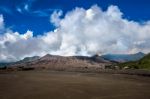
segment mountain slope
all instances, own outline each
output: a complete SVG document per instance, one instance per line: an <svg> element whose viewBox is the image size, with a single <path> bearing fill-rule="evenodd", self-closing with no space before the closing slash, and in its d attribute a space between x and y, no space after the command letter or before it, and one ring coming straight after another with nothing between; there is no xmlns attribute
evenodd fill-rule
<svg viewBox="0 0 150 99"><path fill-rule="evenodd" d="M10 67L31 67L38 68L53 69L63 69L78 68L99 68L104 69L105 67L105 65L111 64L111 62L99 57L99 56L96 55L91 57L81 56L71 56L65 57L63 56L53 55L48 54L40 58L33 61L21 62L16 62L16 64L14 64Z"/></svg>
<svg viewBox="0 0 150 99"><path fill-rule="evenodd" d="M141 59L137 61L132 62L128 62L119 64L120 67L123 68L125 67L137 69L150 69L150 53L148 54Z"/></svg>
<svg viewBox="0 0 150 99"><path fill-rule="evenodd" d="M34 61L39 59L41 57L37 56L32 56L34 57L26 57L23 59L16 62L2 63L0 63L0 67L3 67L8 66L6 67L13 65L26 63Z"/></svg>
<svg viewBox="0 0 150 99"><path fill-rule="evenodd" d="M102 56L104 59L112 61L121 62L134 61L136 61L144 57L146 55L144 53L140 52L139 53L133 54L107 54Z"/></svg>
<svg viewBox="0 0 150 99"><path fill-rule="evenodd" d="M18 61L18 63L21 63L24 62L22 63L34 61L40 58L39 56L35 56L31 57L26 57L22 60Z"/></svg>

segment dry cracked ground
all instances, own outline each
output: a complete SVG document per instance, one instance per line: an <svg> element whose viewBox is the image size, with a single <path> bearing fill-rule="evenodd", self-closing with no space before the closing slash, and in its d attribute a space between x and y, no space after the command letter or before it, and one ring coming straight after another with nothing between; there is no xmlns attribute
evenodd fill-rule
<svg viewBox="0 0 150 99"><path fill-rule="evenodd" d="M0 74L0 99L150 99L150 77L137 76L133 75L117 74L91 73L84 73L66 72L62 72L42 71L19 71L15 72L10 72L6 73L2 72Z"/></svg>

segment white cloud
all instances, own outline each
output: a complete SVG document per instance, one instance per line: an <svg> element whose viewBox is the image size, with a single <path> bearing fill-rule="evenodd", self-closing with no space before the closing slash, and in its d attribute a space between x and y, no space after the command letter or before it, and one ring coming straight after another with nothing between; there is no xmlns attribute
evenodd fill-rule
<svg viewBox="0 0 150 99"><path fill-rule="evenodd" d="M30 5L26 4L25 3L24 8L27 12L29 10L29 6Z"/></svg>
<svg viewBox="0 0 150 99"><path fill-rule="evenodd" d="M0 15L0 29L1 31L4 27L4 22L3 15Z"/></svg>
<svg viewBox="0 0 150 99"><path fill-rule="evenodd" d="M51 16L50 22L53 23L54 23L55 26L59 26L61 20L60 17L62 15L62 11L61 10L59 11L54 11L52 15Z"/></svg>
<svg viewBox="0 0 150 99"><path fill-rule="evenodd" d="M8 61L17 60L27 56L39 55L43 55L48 53L62 55L92 55L96 53L102 53L100 54L111 53L135 53L141 51L146 52L146 53L150 51L150 21L141 24L138 22L134 21L130 21L126 19L122 18L123 13L121 12L117 6L109 6L107 10L103 11L101 8L96 5L95 5L88 9L78 8L76 8L68 13L67 12L63 19L59 17L62 15L62 12L54 12L51 16L51 20L50 20L56 27L57 28L53 31L48 32L41 36L35 37L33 37L33 33L30 31L26 31L28 32L24 34L14 33L10 31L0 36L0 60L6 60ZM3 18L0 18L0 20L4 21L3 20ZM0 21L0 25L1 23L3 24L4 23Z"/></svg>
<svg viewBox="0 0 150 99"><path fill-rule="evenodd" d="M23 13L22 9L18 7L16 9L19 13Z"/></svg>

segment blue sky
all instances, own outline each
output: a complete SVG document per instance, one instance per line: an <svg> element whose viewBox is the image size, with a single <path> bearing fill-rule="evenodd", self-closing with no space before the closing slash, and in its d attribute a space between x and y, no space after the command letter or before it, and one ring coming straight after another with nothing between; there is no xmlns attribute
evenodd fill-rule
<svg viewBox="0 0 150 99"><path fill-rule="evenodd" d="M5 27L9 27L10 28L14 31L18 31L20 33L24 33L28 30L30 30L34 32L34 36L38 35L42 35L43 33L54 29L55 27L50 22L50 15L51 15L53 11L60 10L64 11L63 12L63 15L69 11L70 11L76 7L81 7L87 9L91 7L92 5L96 4L99 6L104 10L106 10L109 5L117 5L123 14L125 14L122 16L126 18L129 20L134 20L140 22L146 21L150 19L150 10L149 12L150 6L150 0L0 0L0 14L2 14L4 18L5 23Z"/></svg>

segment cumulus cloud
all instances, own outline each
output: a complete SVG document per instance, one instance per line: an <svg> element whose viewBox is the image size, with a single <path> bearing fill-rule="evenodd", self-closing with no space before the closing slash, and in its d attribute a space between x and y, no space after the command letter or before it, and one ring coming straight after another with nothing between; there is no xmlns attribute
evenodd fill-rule
<svg viewBox="0 0 150 99"><path fill-rule="evenodd" d="M4 27L4 20L2 15L0 15L0 29L1 31Z"/></svg>
<svg viewBox="0 0 150 99"><path fill-rule="evenodd" d="M121 12L117 6L109 6L107 10L105 11L104 11L99 7L95 5L90 8L86 10L82 8L76 8L72 11L67 13L63 19L56 19L54 20L59 20L59 22L56 21L55 25L59 23L57 30L58 35L59 34L61 38L61 42L60 49L54 52L57 54L67 55L90 55L94 54L98 52L102 54L109 53L134 53L140 51L148 52L150 47L148 41L149 43L150 33L150 26L149 22L145 22L144 24L140 24L140 23L134 21L130 21L122 18L123 13Z"/></svg>
<svg viewBox="0 0 150 99"><path fill-rule="evenodd" d="M75 8L74 10L70 11L62 18L61 19L62 12L56 12L56 11L50 16L51 20L50 20L56 27L57 28L53 31L48 32L43 35L35 37L33 37L33 33L30 31L28 31L24 34L20 34L17 32L14 33L10 30L0 36L0 60L15 61L27 56L39 55L43 55L48 53L52 54L68 56L73 55L92 55L96 53L104 54L109 53L135 53L141 51L145 52L146 53L150 51L150 21L147 21L143 23L141 23L123 18L123 14L119 9L118 7L113 5L109 6L107 10L103 11L101 8L96 5L95 5L88 9L80 8ZM1 16L0 19L0 25L2 22L3 18Z"/></svg>
<svg viewBox="0 0 150 99"><path fill-rule="evenodd" d="M54 11L50 18L51 18L50 22L54 24L54 25L58 27L60 24L60 20L61 22L60 16L62 16L62 14L63 14L61 10L59 11Z"/></svg>

